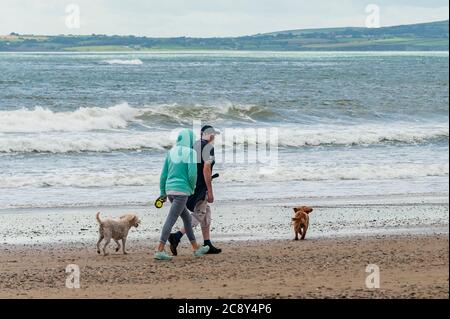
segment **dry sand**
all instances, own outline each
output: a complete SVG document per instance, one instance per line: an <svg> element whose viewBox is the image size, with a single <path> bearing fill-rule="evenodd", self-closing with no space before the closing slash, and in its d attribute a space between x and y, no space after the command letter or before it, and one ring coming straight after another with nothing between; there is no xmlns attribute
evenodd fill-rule
<svg viewBox="0 0 450 319"><path fill-rule="evenodd" d="M331 239L313 239L301 242L285 241L262 241L221 243L224 254L197 259L192 257L186 243L181 248L180 255L171 262L157 262L152 259L153 243L132 242L129 247L130 255L115 254L105 257L96 255L94 244L73 244L38 246L17 246L5 245L1 248L0 261L0 298L7 298L449 298L449 235L420 236L409 235L404 236L354 237ZM68 264L78 264L81 271L81 289L66 289L65 284L66 276L65 269ZM368 290L365 285L367 264L378 264L381 272L381 289Z"/></svg>

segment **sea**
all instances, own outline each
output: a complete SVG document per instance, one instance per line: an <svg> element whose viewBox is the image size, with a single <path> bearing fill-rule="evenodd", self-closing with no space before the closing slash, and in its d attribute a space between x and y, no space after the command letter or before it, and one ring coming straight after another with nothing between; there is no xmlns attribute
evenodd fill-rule
<svg viewBox="0 0 450 319"><path fill-rule="evenodd" d="M166 152L175 142L176 132L184 128L198 129L203 124L211 124L223 133L216 138L216 172L221 175L214 182L216 200L243 203L250 200L280 200L292 198L379 196L417 196L423 194L449 194L449 52L203 52L161 51L157 52L95 53L0 53L0 210L36 208L132 206L150 206L159 194L159 176ZM247 139L240 148L236 139L231 146L234 157L221 156L230 146L229 131L239 132L272 132L270 141ZM254 147L276 152L276 161L264 164L251 156L242 156Z"/></svg>

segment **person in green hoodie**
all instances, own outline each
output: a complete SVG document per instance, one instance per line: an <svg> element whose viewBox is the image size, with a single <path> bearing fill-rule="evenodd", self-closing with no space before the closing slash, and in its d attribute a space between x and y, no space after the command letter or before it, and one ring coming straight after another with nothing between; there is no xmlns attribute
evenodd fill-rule
<svg viewBox="0 0 450 319"><path fill-rule="evenodd" d="M171 260L173 257L167 254L165 247L173 227L180 216L182 218L185 230L193 248L195 257L200 257L208 252L210 246L198 246L192 226L191 216L186 206L189 196L193 194L195 190L197 177L197 158L196 153L193 148L195 138L192 130L184 129L179 133L176 144L167 154L161 174L160 179L160 196L165 202L168 198L172 204L161 233L160 242L154 257L157 260Z"/></svg>

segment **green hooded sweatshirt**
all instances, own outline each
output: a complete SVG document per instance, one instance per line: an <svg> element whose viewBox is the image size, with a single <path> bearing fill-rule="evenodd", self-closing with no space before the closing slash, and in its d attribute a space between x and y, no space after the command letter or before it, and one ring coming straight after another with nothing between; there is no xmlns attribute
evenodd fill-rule
<svg viewBox="0 0 450 319"><path fill-rule="evenodd" d="M188 129L184 129L179 134L176 145L169 151L166 157L160 178L160 192L161 196L167 196L168 191L173 191L185 193L191 195L194 193L197 179L197 155L193 148L195 137L193 131Z"/></svg>

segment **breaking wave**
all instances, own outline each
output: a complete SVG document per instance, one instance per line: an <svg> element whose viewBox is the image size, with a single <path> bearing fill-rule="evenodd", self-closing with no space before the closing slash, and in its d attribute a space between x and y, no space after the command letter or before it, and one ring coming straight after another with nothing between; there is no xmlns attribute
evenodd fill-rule
<svg viewBox="0 0 450 319"><path fill-rule="evenodd" d="M122 103L108 108L92 107L80 108L72 112L55 112L47 108L21 109L9 111L0 111L0 153L31 153L110 152L115 151L162 150L171 146L180 127L192 127L192 119L197 119L217 125L224 133L217 140L217 145L234 143L230 138L231 134L243 136L247 144L268 144L285 148L341 146L366 146L384 144L417 144L435 142L448 142L449 134L449 124L441 122L397 122L369 123L349 125L316 123L308 125L298 124L283 125L274 118L279 115L264 107L253 105L241 105L227 104L211 106L182 106L177 104L148 106L138 108ZM269 136L267 140L258 140L254 128L268 128L267 123L259 126L261 118L274 120L273 127L278 134ZM226 127L237 124L232 133ZM171 131L168 127L178 128Z"/></svg>
<svg viewBox="0 0 450 319"><path fill-rule="evenodd" d="M117 59L113 59L109 60L106 60L102 62L111 65L141 65L144 63L139 59L132 59L128 60Z"/></svg>
<svg viewBox="0 0 450 319"><path fill-rule="evenodd" d="M353 167L340 167L330 168L305 166L298 170L281 169L277 170L228 170L222 173L220 180L224 182L251 183L260 182L314 181L347 180L374 180L407 179L435 176L449 176L449 164L422 164L410 163L408 164L378 165L374 164L357 165ZM77 174L52 174L36 176L25 175L21 176L0 176L2 181L0 188L10 188L33 187L39 188L54 187L69 187L82 188L128 186L147 186L157 184L159 180L159 170L154 172L130 172L126 173L112 172Z"/></svg>
<svg viewBox="0 0 450 319"><path fill-rule="evenodd" d="M169 148L173 145L179 129L171 131L164 130L147 132L139 131L101 132L56 132L33 134L10 134L0 133L0 153L66 153L127 151L160 150ZM266 135L267 139L257 139L255 134L249 135L241 143L245 140L249 145L263 145L270 144L271 147L288 148L313 147L360 146L366 146L388 144L416 144L440 141L448 141L449 133L448 128L444 125L436 125L429 127L399 127L379 126L375 127L359 126L348 128L312 128L306 129L284 128L278 130L278 137ZM224 145L230 147L237 143L229 138L231 133L225 129L223 133L216 141L217 149ZM241 133L246 135L245 131L236 130L232 133L238 137Z"/></svg>
<svg viewBox="0 0 450 319"><path fill-rule="evenodd" d="M184 106L176 104L147 106L139 108L132 107L125 102L108 108L92 107L83 107L71 112L55 112L47 108L39 107L32 109L23 108L11 111L0 111L0 132L9 133L58 132L81 132L101 130L114 130L127 128L131 123L152 124L158 123L192 125L192 119L200 118L205 121L216 121L226 119L231 119L249 122L256 122L258 118L264 116L271 117L275 114L263 107L251 105L241 105L227 104L212 106L199 105L195 106Z"/></svg>
<svg viewBox="0 0 450 319"><path fill-rule="evenodd" d="M0 111L0 132L9 133L13 132L22 133L47 132L80 132L96 130L106 130L126 128L130 121L134 120L139 114L139 110L131 107L128 104L124 103L107 108L92 107L80 108L72 112L55 112L47 108L39 107L32 109L23 108L11 111Z"/></svg>

